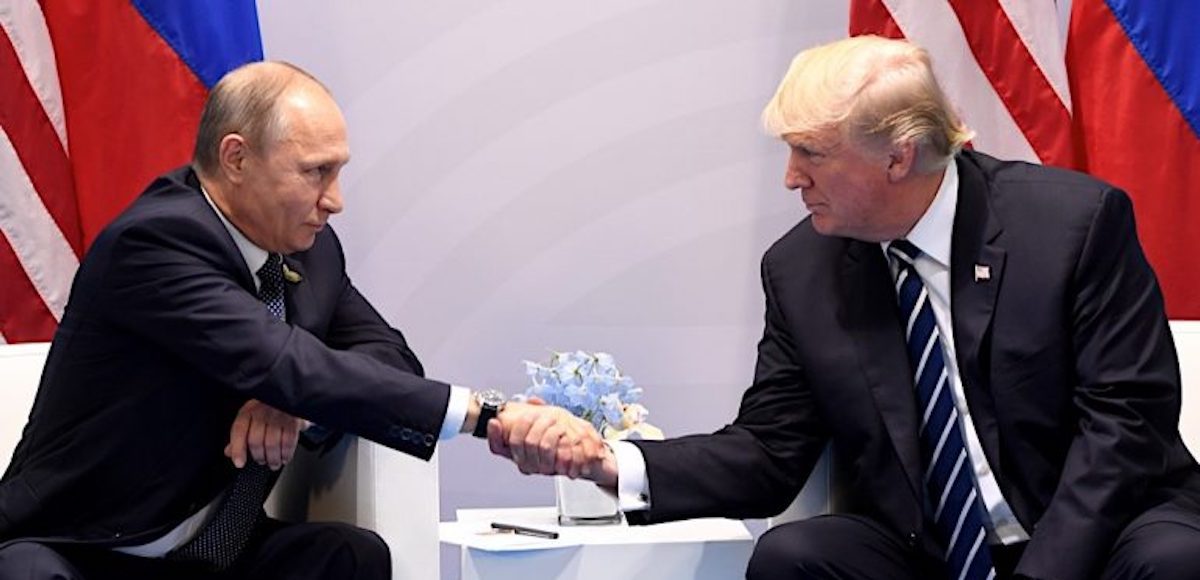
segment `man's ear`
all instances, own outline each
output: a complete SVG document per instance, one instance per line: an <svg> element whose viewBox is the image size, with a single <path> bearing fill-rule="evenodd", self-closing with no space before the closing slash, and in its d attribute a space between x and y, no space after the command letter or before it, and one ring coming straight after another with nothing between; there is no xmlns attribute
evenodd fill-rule
<svg viewBox="0 0 1200 580"><path fill-rule="evenodd" d="M912 141L904 141L891 145L888 150L888 160L887 175L890 183L895 183L903 180L913 174L915 169L916 163L917 149L915 145Z"/></svg>
<svg viewBox="0 0 1200 580"><path fill-rule="evenodd" d="M243 180L246 170L246 163L249 152L245 139L237 133L231 133L224 136L219 143L218 152L218 165L221 171L230 182L239 183Z"/></svg>

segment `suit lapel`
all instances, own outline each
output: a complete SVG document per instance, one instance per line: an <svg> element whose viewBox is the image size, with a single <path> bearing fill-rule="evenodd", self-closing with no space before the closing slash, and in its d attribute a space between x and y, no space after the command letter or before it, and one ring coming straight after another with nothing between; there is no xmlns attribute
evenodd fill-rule
<svg viewBox="0 0 1200 580"><path fill-rule="evenodd" d="M312 317L317 310L309 306L313 305L312 286L305 279L307 274L303 265L293 257L284 256L283 261L286 268L292 275L285 274L285 302L288 322L299 327L310 329L315 326Z"/></svg>
<svg viewBox="0 0 1200 580"><path fill-rule="evenodd" d="M842 266L842 283L847 299L842 301L839 318L857 344L861 367L866 377L877 408L889 434L915 497L924 498L924 487L921 481L921 463L918 445L918 418L913 383L905 348L905 339L890 271L878 244L850 241Z"/></svg>
<svg viewBox="0 0 1200 580"><path fill-rule="evenodd" d="M960 179L958 199L953 231L950 275L952 310L957 363L972 418L990 465L1000 479L999 440L994 401L981 358L990 339L994 308L1005 269L1006 251L995 242L1002 230L990 209L987 196L988 186L981 170L965 155L957 158Z"/></svg>

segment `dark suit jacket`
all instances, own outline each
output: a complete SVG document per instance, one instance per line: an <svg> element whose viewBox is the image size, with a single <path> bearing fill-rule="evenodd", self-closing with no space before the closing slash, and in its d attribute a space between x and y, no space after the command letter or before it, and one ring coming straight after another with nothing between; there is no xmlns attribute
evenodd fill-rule
<svg viewBox="0 0 1200 580"><path fill-rule="evenodd" d="M330 228L319 233L311 249L284 258L288 267L303 276L299 283L286 283L287 323L274 319L256 296L253 279L230 235L201 194L195 173L184 167L160 178L98 237L80 265L63 319L54 339L31 416L0 487L0 541L17 536L71 538L80 541L134 545L153 539L205 505L230 483L236 471L223 453L236 412L251 397L333 429L354 433L426 460L432 455L449 398L449 386L422 378L422 368L400 333L389 327L347 279L341 246Z"/></svg>
<svg viewBox="0 0 1200 580"><path fill-rule="evenodd" d="M1082 580L1095 577L1118 533L1135 514L1174 495L1200 490L1200 472L1178 436L1179 371L1159 289L1138 243L1128 196L1086 176L1028 164L1003 162L967 151L956 158L961 181L952 239L950 282L956 354L970 409L986 455L1005 497L1032 538L1017 571L1038 578ZM912 545L936 554L931 527L923 519L916 403L899 310L886 260L878 244L818 235L806 219L775 243L764 256L762 271L767 310L753 386L745 393L736 422L714 434L638 444L645 455L653 508L630 515L631 522L646 523L701 516L766 517L782 511L796 494L828 442L834 451L834 511L868 516L890 528ZM990 266L990 280L975 281L976 264Z"/></svg>

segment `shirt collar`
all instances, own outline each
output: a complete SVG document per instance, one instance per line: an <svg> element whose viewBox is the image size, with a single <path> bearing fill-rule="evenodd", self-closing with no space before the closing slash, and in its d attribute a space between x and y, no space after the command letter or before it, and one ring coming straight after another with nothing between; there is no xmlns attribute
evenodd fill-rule
<svg viewBox="0 0 1200 580"><path fill-rule="evenodd" d="M931 204L905 237L924 254L945 268L949 268L953 226L957 206L959 178L955 160L951 159L945 170L938 190ZM885 253L891 241L882 244Z"/></svg>
<svg viewBox="0 0 1200 580"><path fill-rule="evenodd" d="M201 191L204 197L232 238L250 272L256 288L260 285L257 273L267 261L269 253L252 242L230 222L213 201L207 192L201 184Z"/></svg>

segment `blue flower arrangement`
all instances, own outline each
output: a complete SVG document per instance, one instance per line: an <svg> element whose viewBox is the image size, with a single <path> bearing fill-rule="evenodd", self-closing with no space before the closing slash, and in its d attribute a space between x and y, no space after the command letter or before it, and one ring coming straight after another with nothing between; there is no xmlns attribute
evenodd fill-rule
<svg viewBox="0 0 1200 580"><path fill-rule="evenodd" d="M527 397L535 396L552 405L563 407L578 417L591 422L596 429L602 433L629 428L631 410L639 422L645 415L645 409L639 405L634 405L642 396L642 389L636 386L632 378L622 374L610 354L601 352L593 353L577 351L563 353L555 352L547 365L524 360L532 385L524 392Z"/></svg>

